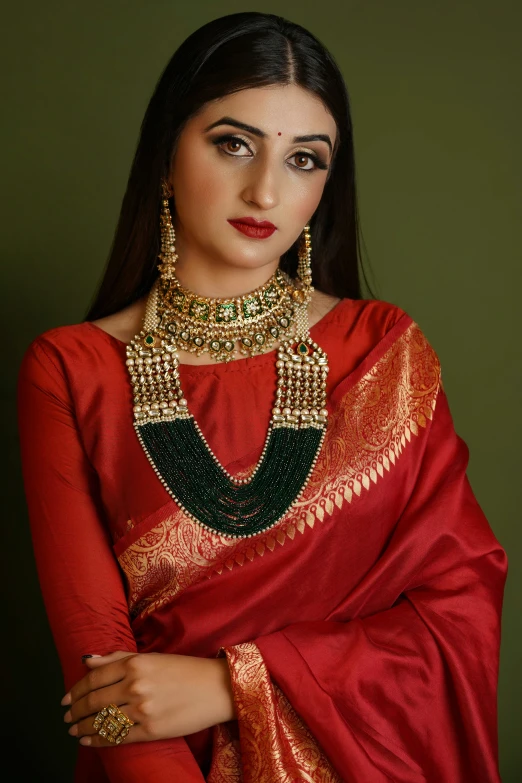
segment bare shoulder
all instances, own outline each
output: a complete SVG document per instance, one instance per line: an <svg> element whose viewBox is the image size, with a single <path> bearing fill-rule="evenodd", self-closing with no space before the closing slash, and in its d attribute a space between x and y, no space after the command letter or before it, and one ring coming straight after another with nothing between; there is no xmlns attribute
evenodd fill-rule
<svg viewBox="0 0 522 783"><path fill-rule="evenodd" d="M130 305L115 313L93 321L92 322L100 328L119 340L127 343L141 330L145 311L147 297L145 296Z"/></svg>
<svg viewBox="0 0 522 783"><path fill-rule="evenodd" d="M312 300L309 306L309 322L310 328L319 321L341 301L340 298L322 292L315 289L312 296Z"/></svg>

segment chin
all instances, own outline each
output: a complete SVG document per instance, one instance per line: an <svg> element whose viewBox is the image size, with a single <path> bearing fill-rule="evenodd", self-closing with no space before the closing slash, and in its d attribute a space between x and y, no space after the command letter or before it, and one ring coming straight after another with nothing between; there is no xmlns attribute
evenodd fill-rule
<svg viewBox="0 0 522 783"><path fill-rule="evenodd" d="M229 243L226 248L216 248L213 253L216 257L220 257L225 265L234 267L238 269L251 270L259 269L273 263L275 258L279 257L278 251L267 252L267 248L252 247L250 253L243 248L231 248Z"/></svg>

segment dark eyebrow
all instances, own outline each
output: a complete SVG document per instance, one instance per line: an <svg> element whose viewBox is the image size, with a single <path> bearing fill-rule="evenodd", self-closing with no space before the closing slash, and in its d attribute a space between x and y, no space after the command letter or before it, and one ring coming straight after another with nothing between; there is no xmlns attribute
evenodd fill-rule
<svg viewBox="0 0 522 783"><path fill-rule="evenodd" d="M204 129L204 133L220 125L230 125L238 128L257 136L261 138L266 138L267 134L260 129L234 119L234 118L228 116L224 116ZM324 141L329 147L331 154L332 152L332 143L328 134L310 134L306 135L293 137L293 143L317 141Z"/></svg>

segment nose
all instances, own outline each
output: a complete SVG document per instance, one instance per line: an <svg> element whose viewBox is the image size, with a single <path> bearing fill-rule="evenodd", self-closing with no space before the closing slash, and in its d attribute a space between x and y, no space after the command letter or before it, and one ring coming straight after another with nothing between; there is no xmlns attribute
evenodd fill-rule
<svg viewBox="0 0 522 783"><path fill-rule="evenodd" d="M242 197L245 202L258 208L264 210L268 210L278 205L280 200L278 176L274 162L266 159L262 162L259 157L255 164L245 168L245 175L246 181L243 186Z"/></svg>

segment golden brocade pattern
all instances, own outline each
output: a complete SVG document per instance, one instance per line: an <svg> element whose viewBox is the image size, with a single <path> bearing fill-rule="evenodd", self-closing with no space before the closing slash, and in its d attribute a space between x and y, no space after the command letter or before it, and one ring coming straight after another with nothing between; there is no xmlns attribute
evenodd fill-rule
<svg viewBox="0 0 522 783"><path fill-rule="evenodd" d="M306 488L300 499L274 527L252 538L233 539L214 533L191 520L180 510L170 515L126 548L118 558L128 581L131 616L154 612L197 582L253 560L314 527L317 521L324 522L335 509L352 502L393 468L413 437L418 435L432 417L440 384L440 367L437 355L416 323L412 322L384 354L340 399L331 415L321 454ZM249 475L250 468L240 475Z"/></svg>
<svg viewBox="0 0 522 783"><path fill-rule="evenodd" d="M233 738L228 724L221 724L215 729L213 760L207 783L291 783L298 780L310 783L341 783L341 779L308 729L281 691L271 680L258 647L252 641L225 649L230 670L239 731L239 742Z"/></svg>

